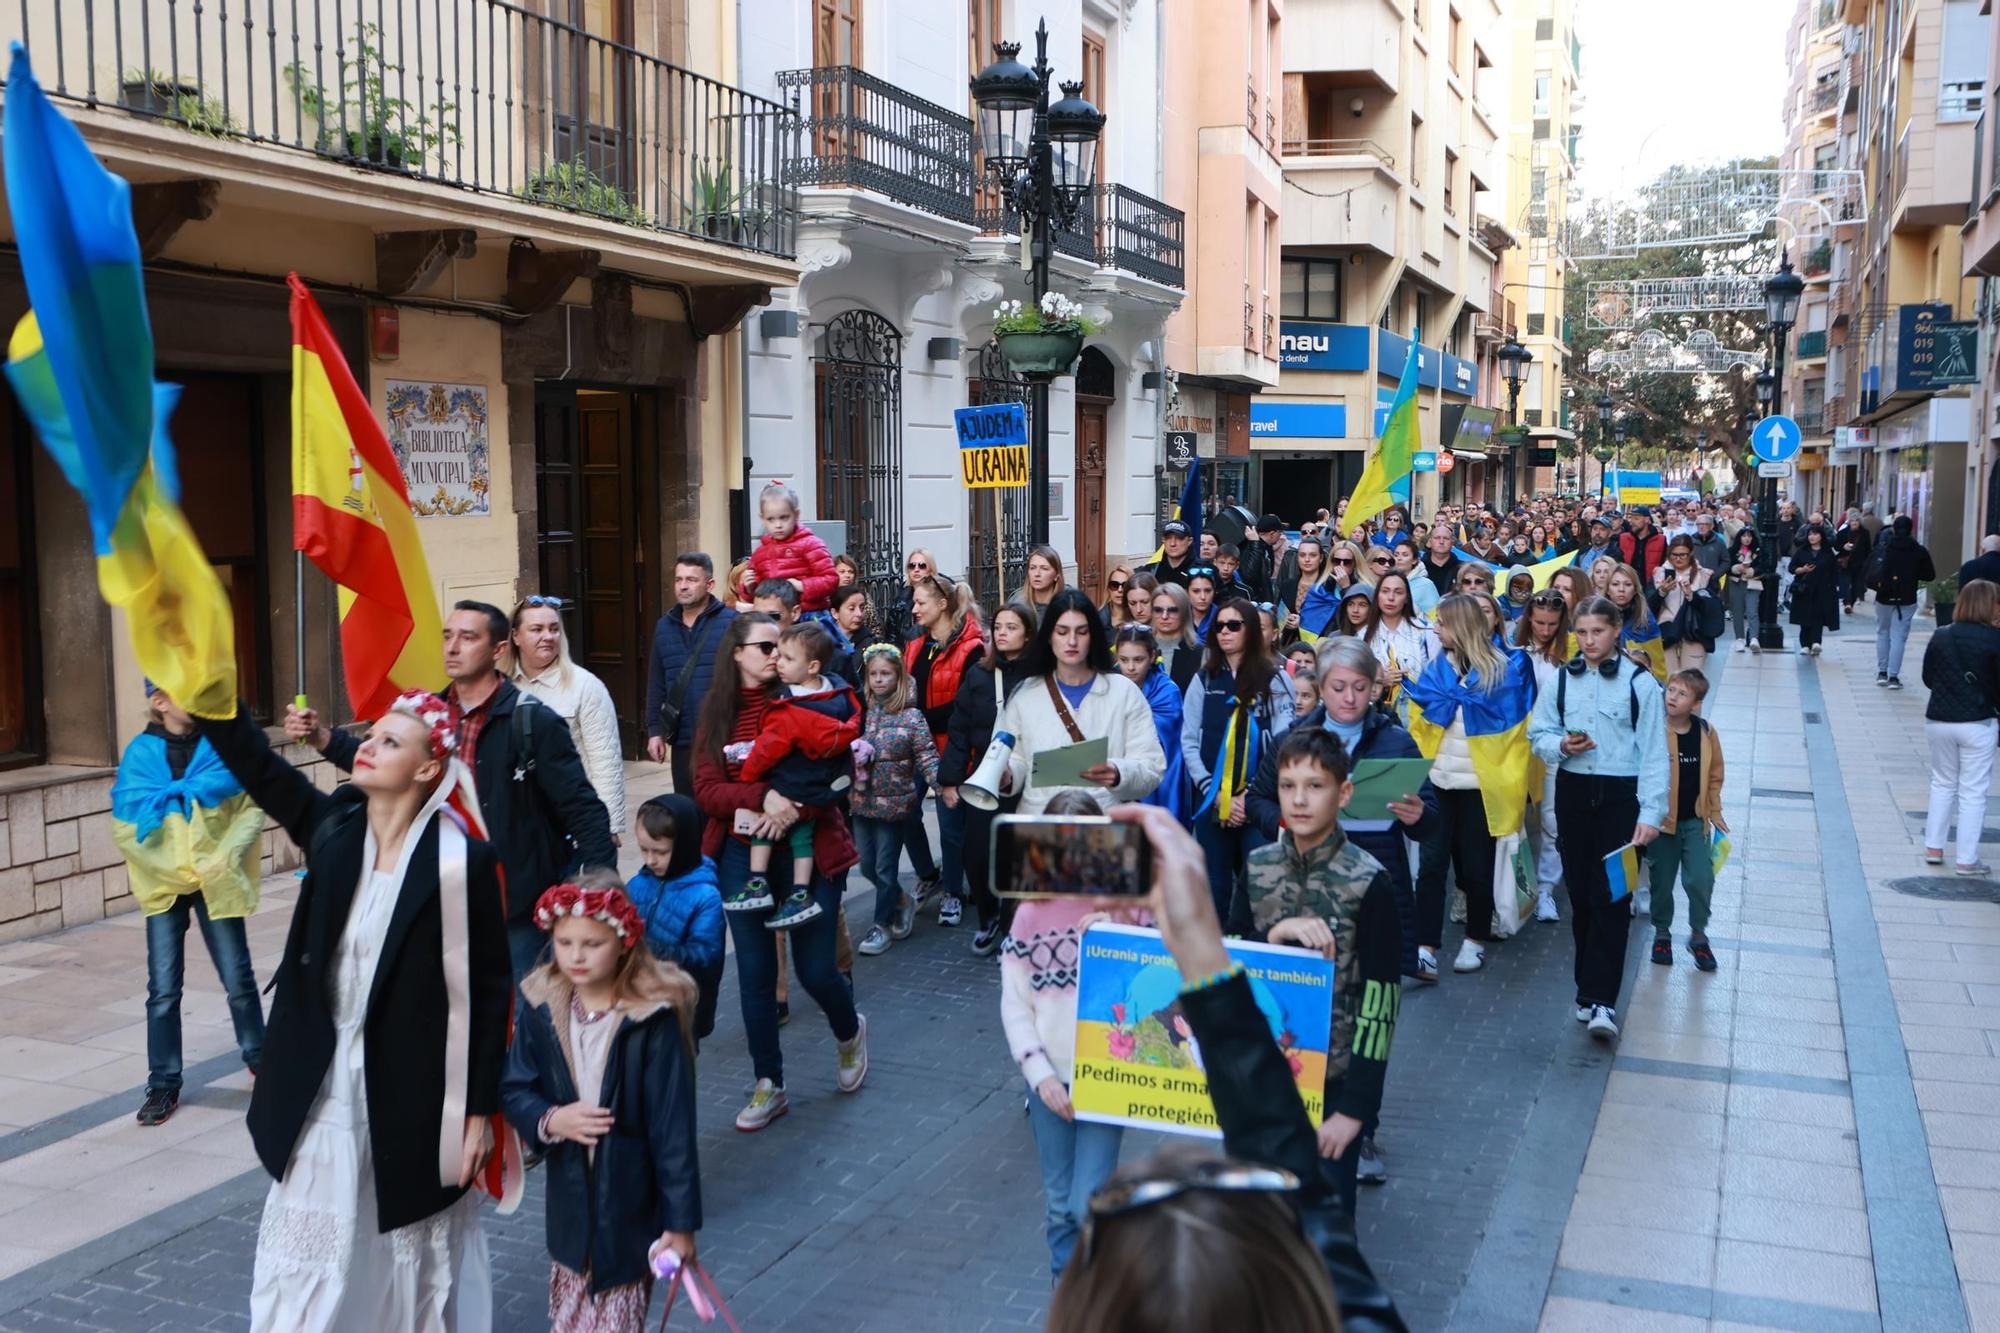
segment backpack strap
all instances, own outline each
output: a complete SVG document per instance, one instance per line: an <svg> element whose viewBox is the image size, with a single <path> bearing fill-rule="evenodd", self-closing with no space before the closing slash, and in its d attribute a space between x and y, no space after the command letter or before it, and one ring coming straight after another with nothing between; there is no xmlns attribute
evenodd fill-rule
<svg viewBox="0 0 2000 1333"><path fill-rule="evenodd" d="M514 743L515 766L511 778L516 783L523 782L533 773L536 761L532 742L533 736L532 708L539 706L535 696L525 690L518 690L511 721L512 738Z"/></svg>

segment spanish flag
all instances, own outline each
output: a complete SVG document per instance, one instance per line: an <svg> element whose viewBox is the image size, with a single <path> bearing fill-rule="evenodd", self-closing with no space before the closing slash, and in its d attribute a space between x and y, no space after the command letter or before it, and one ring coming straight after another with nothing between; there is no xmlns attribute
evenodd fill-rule
<svg viewBox="0 0 2000 1333"><path fill-rule="evenodd" d="M358 718L380 717L401 692L415 687L434 692L443 688L442 631L438 602L400 469L380 424L354 379L311 293L295 273L289 275L293 337L293 544L339 586L342 650L349 701Z"/></svg>
<svg viewBox="0 0 2000 1333"><path fill-rule="evenodd" d="M9 339L6 371L18 401L65 478L83 499L91 523L102 595L126 610L136 656L144 672L196 716L225 719L236 712L236 680L232 615L220 581L179 508L174 451L165 430L178 390L154 382L154 355L128 184L100 165L75 127L48 102L20 44L14 45L5 98L7 200L31 306Z"/></svg>
<svg viewBox="0 0 2000 1333"><path fill-rule="evenodd" d="M1413 474L1414 456L1419 447L1419 412L1416 398L1419 368L1419 344L1412 338L1405 364L1382 433L1340 521L1350 531L1356 524L1371 519L1397 502L1390 489Z"/></svg>
<svg viewBox="0 0 2000 1333"><path fill-rule="evenodd" d="M1489 832L1498 838L1519 832L1528 800L1531 766L1526 724L1534 699L1534 672L1524 653L1507 652L1503 678L1488 690L1475 669L1462 677L1444 654L1434 659L1417 679L1404 682L1403 695L1409 705L1408 728L1424 757L1435 759L1453 721L1462 721L1472 765L1478 776Z"/></svg>

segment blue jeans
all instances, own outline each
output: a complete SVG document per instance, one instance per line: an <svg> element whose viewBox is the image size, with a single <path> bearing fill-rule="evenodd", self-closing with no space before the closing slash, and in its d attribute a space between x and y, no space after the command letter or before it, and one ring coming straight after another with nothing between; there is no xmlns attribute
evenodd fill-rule
<svg viewBox="0 0 2000 1333"><path fill-rule="evenodd" d="M183 1085L182 1008L186 932L190 916L194 918L225 989L240 1053L247 1068L259 1066L264 1035L264 1020L242 918L211 919L200 892L179 896L167 910L145 918L148 970L147 1027L148 1087L178 1092Z"/></svg>
<svg viewBox="0 0 2000 1333"><path fill-rule="evenodd" d="M1876 609L1877 631L1876 637L1878 672L1899 678L1906 645L1915 611L1915 606L1885 606L1878 603Z"/></svg>
<svg viewBox="0 0 2000 1333"><path fill-rule="evenodd" d="M900 841L900 847L907 850L913 870L921 880L938 876L939 868L931 850L923 818L923 788L920 783L917 805L910 816L894 826Z"/></svg>
<svg viewBox="0 0 2000 1333"><path fill-rule="evenodd" d="M860 858L860 870L876 891L873 922L886 930L893 921L902 892L899 881L900 863L903 846L903 824L864 816L854 816L852 831Z"/></svg>
<svg viewBox="0 0 2000 1333"><path fill-rule="evenodd" d="M514 978L517 985L541 960L548 938L529 917L519 921L510 921L507 926L508 945Z"/></svg>
<svg viewBox="0 0 2000 1333"><path fill-rule="evenodd" d="M779 965L776 934L765 927L765 912L734 912L725 914L733 941L742 1012L755 1076L783 1086L783 1058L778 1029L776 992ZM819 916L788 932L790 952L799 982L821 1008L837 1041L849 1041L858 1033L859 1020L848 985L835 966L835 941L840 903L840 888L823 874L815 873L811 891L822 910ZM718 861L719 884L725 898L748 877L748 847L732 837L725 839ZM773 848L772 874L790 882L789 854L782 843Z"/></svg>
<svg viewBox="0 0 2000 1333"><path fill-rule="evenodd" d="M965 829L965 806L948 807L940 794L933 796L940 831L941 851L940 879L942 893L961 897L965 891L962 857Z"/></svg>
<svg viewBox="0 0 2000 1333"><path fill-rule="evenodd" d="M1117 1168L1122 1136L1121 1126L1064 1120L1046 1107L1038 1094L1030 1094L1029 1105L1030 1124L1037 1150L1045 1198L1045 1224L1053 1278L1060 1277L1075 1248L1091 1195L1111 1178Z"/></svg>

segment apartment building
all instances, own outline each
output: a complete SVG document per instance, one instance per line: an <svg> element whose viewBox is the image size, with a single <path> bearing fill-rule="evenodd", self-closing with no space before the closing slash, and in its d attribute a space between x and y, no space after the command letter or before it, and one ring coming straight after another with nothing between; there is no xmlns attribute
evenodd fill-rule
<svg viewBox="0 0 2000 1333"><path fill-rule="evenodd" d="M1968 412L1968 475L1965 520L1966 544L1975 546L1977 537L2000 531L2000 359L2000 337L1995 336L2000 327L2000 125L1989 102L1982 107L1974 132L1971 174L1971 214L1961 229L1963 273L1978 286L1974 311L1979 333ZM1989 22L1985 86L1990 89L1996 72L2000 72L2000 25ZM1990 3L1981 6L1981 13L1990 13Z"/></svg>
<svg viewBox="0 0 2000 1333"><path fill-rule="evenodd" d="M952 575L964 571L988 606L1020 587L1029 540L1028 490L1000 491L997 537L994 492L963 489L951 414L963 405L1030 399L1030 384L1012 374L990 336L997 305L1029 294L1018 215L987 177L977 149L969 81L1011 40L1032 65L1038 24L1047 23L1049 64L1107 114L1094 190L1055 239L1050 285L1082 303L1105 330L1087 342L1074 374L1056 379L1049 395L1051 476L1035 479L1049 494L1050 536L1073 582L1096 593L1111 562L1152 549L1166 369L1163 328L1183 298L1186 217L1158 198L1164 189L1160 113L1166 36L1157 6L969 0L955 5L897 0L741 0L744 85L786 107L799 121L799 283L757 314L748 327L744 409L750 489L781 480L799 492L808 522L859 560L866 583L882 598L903 580L902 553L925 546ZM1216 315L1214 333L1238 365L1246 346ZM1244 220L1240 205L1213 222L1230 232ZM1244 133L1240 91L1229 123Z"/></svg>
<svg viewBox="0 0 2000 1333"><path fill-rule="evenodd" d="M1974 198L1974 169L1987 86L1991 23L1981 0L1843 0L1838 9L1818 3L1804 9L1790 45L1807 63L1806 114L1814 115L1830 53L1839 51L1841 76L1856 85L1852 110L1853 157L1847 157L1847 94L1838 91L1834 157L1859 169L1867 220L1846 226L1836 212L1830 235L1816 235L1802 222L1803 272L1827 266L1811 280L1825 291L1823 362L1811 313L1802 315L1793 350L1802 370L1793 400L1802 410L1833 405L1836 430L1824 478L1804 474L1805 494L1835 504L1864 501L1913 516L1919 536L1947 566L1976 543L1981 450L1968 450L1972 427L1968 388L1975 378L1974 284L1966 279L1962 231ZM1800 137L1801 151L1825 151L1824 126ZM1836 18L1847 27L1836 43L1829 34Z"/></svg>
<svg viewBox="0 0 2000 1333"><path fill-rule="evenodd" d="M1578 162L1583 97L1579 85L1582 48L1576 27L1577 0L1508 0L1510 40L1506 141L1509 219L1522 243L1504 255L1503 292L1518 303L1519 323L1516 335L1532 356L1519 394L1519 424L1527 431L1526 442L1514 451L1520 490L1553 485L1560 446L1577 438L1573 423L1574 395L1569 381L1570 331L1565 324L1565 292L1577 275L1570 247L1569 202Z"/></svg>
<svg viewBox="0 0 2000 1333"><path fill-rule="evenodd" d="M530 10L491 0L386 7L334 0L303 6L193 6L166 0L42 0L0 14L0 37L26 45L40 79L110 168L131 180L161 378L184 385L173 420L189 517L236 604L239 681L250 712L269 723L298 689L343 719L334 590L313 570L295 600L291 543L288 269L315 287L354 372L404 460L438 598L512 604L529 591L562 597L573 651L609 684L630 746L639 743L646 651L677 549L731 550L730 498L743 473L733 329L747 311L796 281L795 137L786 107L733 86L735 23L715 7L637 0L562 0ZM76 924L132 904L107 827L111 765L144 718L140 675L120 618L99 599L90 533L80 507L9 403L0 417L0 940ZM9 325L27 306L17 258L0 250L0 297Z"/></svg>
<svg viewBox="0 0 2000 1333"><path fill-rule="evenodd" d="M1249 405L1253 482L1262 507L1294 519L1352 489L1381 430L1413 342L1418 350L1422 449L1411 498L1420 517L1445 497L1489 497L1514 485L1491 444L1491 399L1496 379L1480 365L1500 339L1499 253L1514 237L1505 216L1501 145L1509 90L1503 70L1512 38L1500 0L1288 0L1284 52L1284 200L1279 320L1282 373L1276 388Z"/></svg>

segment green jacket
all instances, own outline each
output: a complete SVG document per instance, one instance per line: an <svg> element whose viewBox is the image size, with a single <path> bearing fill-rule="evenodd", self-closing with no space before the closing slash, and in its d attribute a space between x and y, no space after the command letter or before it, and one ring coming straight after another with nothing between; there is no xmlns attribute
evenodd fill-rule
<svg viewBox="0 0 2000 1333"><path fill-rule="evenodd" d="M1401 927L1390 878L1383 867L1336 828L1327 841L1302 854L1288 829L1277 840L1248 854L1245 884L1256 935L1260 940L1282 920L1309 915L1325 920L1335 933L1333 1014L1328 1049L1326 1109L1366 1121L1379 1111L1388 1057L1400 1003Z"/></svg>

